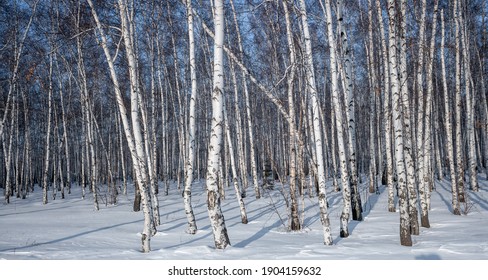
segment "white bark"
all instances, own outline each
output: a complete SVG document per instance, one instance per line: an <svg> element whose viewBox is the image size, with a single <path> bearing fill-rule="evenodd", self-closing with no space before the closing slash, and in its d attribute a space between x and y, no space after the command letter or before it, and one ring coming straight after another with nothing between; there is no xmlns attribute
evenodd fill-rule
<svg viewBox="0 0 488 280"><path fill-rule="evenodd" d="M335 122L338 142L339 162L341 173L341 182L343 194L343 208L340 220L340 237L349 237L348 224L350 215L351 201L351 192L349 182L349 175L346 154L346 147L343 128L343 119L342 114L343 110L339 95L338 64L336 56L337 52L337 49L334 36L332 24L332 17L330 1L329 0L325 0L325 7L323 7L325 13L328 38L330 49L330 65L331 73L332 95L333 103L335 114Z"/></svg>
<svg viewBox="0 0 488 280"><path fill-rule="evenodd" d="M238 175L234 155L234 150L232 142L230 129L228 119L225 102L223 99L223 110L224 116L225 131L228 147L231 165L232 173L232 180L240 210L241 220L242 224L247 224L248 222L246 210L245 208L245 204L241 195L238 179Z"/></svg>
<svg viewBox="0 0 488 280"><path fill-rule="evenodd" d="M376 105L376 98L378 87L377 82L375 61L374 52L373 27L373 7L372 0L369 0L368 3L368 44L366 48L366 51L368 59L368 69L370 84L370 109L369 116L370 114L369 126L370 124L369 131L370 138L369 140L370 144L369 151L370 160L369 173L369 193L377 193L378 189L376 177L376 172L377 168L376 161L376 148L375 131L376 123L375 125Z"/></svg>
<svg viewBox="0 0 488 280"><path fill-rule="evenodd" d="M221 156L223 132L222 130L223 120L223 85L224 87L223 58L224 26L224 5L222 0L216 0L214 4L214 24L215 28L214 49L214 64L213 77L212 104L212 116L210 138L208 149L207 174L206 176L207 198L208 213L212 227L216 249L225 249L230 243L223 215L220 204L220 197L218 185L219 181L220 168L219 161Z"/></svg>
<svg viewBox="0 0 488 280"><path fill-rule="evenodd" d="M71 177L70 158L69 147L67 131L68 130L67 126L65 108L63 94L64 96L62 89L60 92L60 98L62 114L63 134L63 140L65 156L66 170L66 178L67 182L66 183L68 190L68 194L71 194ZM64 198L64 192L62 192L62 198ZM61 80L60 83L61 85Z"/></svg>
<svg viewBox="0 0 488 280"><path fill-rule="evenodd" d="M466 113L467 117L466 124L467 131L468 159L470 190L478 191L477 166L475 135L474 113L475 109L474 102L474 90L473 92L470 85L471 75L470 54L468 41L469 42L468 31L467 33L465 24L462 16L459 16L460 24L462 28L461 33L461 37L463 53L463 60L465 84L466 108Z"/></svg>
<svg viewBox="0 0 488 280"><path fill-rule="evenodd" d="M126 109L120 89L117 75L112 57L109 50L106 36L95 9L91 0L87 0L91 8L92 14L97 26L101 39L101 43L107 62L109 66L110 74L114 87L116 98L124 129L125 134L131 154L133 164L133 168L136 174L136 180L141 192L142 201L144 216L144 225L142 235L142 252L150 252L150 239L152 234L151 230L152 216L150 205L150 199L148 195L145 164L143 162L145 159L141 132L138 115L138 87L135 72L135 58L131 48L130 36L128 30L126 15L126 6L124 0L119 0L119 10L122 22L122 28L125 45L126 43L128 61L130 70L131 88L131 100L132 124L134 128L130 127Z"/></svg>
<svg viewBox="0 0 488 280"><path fill-rule="evenodd" d="M430 128L430 113L429 115L426 108L430 106L429 101L430 101L429 96L426 97L424 103L424 85L423 81L424 67L424 53L426 9L426 0L422 0L421 16L419 30L418 57L418 63L416 77L416 83L418 99L417 124L417 131L416 140L417 148L416 155L417 161L416 172L419 194L421 202L421 214L422 218L427 217L427 209L428 211L426 200L425 186L428 181L425 181L424 170L424 162L425 158L424 151L427 145L423 140L431 137L427 133L428 128ZM433 38L435 38L435 33L433 33ZM426 131L424 132L424 126Z"/></svg>
<svg viewBox="0 0 488 280"><path fill-rule="evenodd" d="M131 102L131 116L132 128L136 157L132 159L138 163L135 166L136 175L141 194L141 199L144 216L144 225L142 235L142 252L150 252L150 238L153 233L151 201L149 194L148 177L146 157L144 141L142 132L140 116L141 112L140 103L140 93L136 60L133 43L132 41L134 34L130 32L130 19L128 19L128 9L125 0L118 0L118 4L121 20L121 28L125 46L129 72L131 94L130 98Z"/></svg>
<svg viewBox="0 0 488 280"><path fill-rule="evenodd" d="M391 118L392 116L390 104L390 94L391 96L390 80L391 76L389 67L388 50L385 35L386 37L386 32L384 28L382 16L382 10L380 0L376 0L376 5L378 17L378 23L380 27L381 43L382 55L384 67L384 83L383 87L384 97L384 123L385 129L384 133L385 137L386 169L386 178L388 190L388 212L396 212L395 205L395 198L393 174L392 139L392 122Z"/></svg>
<svg viewBox="0 0 488 280"><path fill-rule="evenodd" d="M432 33L430 45L430 49L427 66L427 96L426 101L425 124L425 133L422 141L420 142L423 143L423 150L421 154L423 158L419 156L418 161L423 163L418 167L423 169L419 174L419 192L421 207L421 226L429 228L430 224L428 216L430 192L432 188L432 182L429 175L431 169L429 169L432 156L432 137L431 122L433 86L433 66L435 50L435 45L437 21L437 16L438 0L436 0L434 6Z"/></svg>
<svg viewBox="0 0 488 280"><path fill-rule="evenodd" d="M341 44L341 48L343 59L343 63L344 75L342 75L347 104L346 117L348 121L348 131L347 135L348 139L347 143L349 152L350 187L351 187L352 208L353 220L362 221L362 208L360 194L358 188L358 176L356 158L356 140L355 107L355 102L353 90L352 71L352 59L347 37L347 33L343 21L343 11L344 5L343 0L337 0L337 10L338 26L340 34Z"/></svg>
<svg viewBox="0 0 488 280"><path fill-rule="evenodd" d="M458 181L456 185L457 199L460 203L465 201L464 194L464 168L465 164L463 154L461 119L462 106L461 93L461 73L460 34L458 0L454 0L453 10L455 25L455 62L455 130L455 141L456 157L457 179ZM459 215L459 209L453 208L453 212L455 215Z"/></svg>
<svg viewBox="0 0 488 280"><path fill-rule="evenodd" d="M234 87L235 99L234 103L236 120L236 130L238 145L239 164L240 168L242 182L241 191L242 197L246 197L246 192L248 185L248 176L246 158L246 149L245 145L246 143L243 138L242 121L240 108L239 103L239 93L237 80L235 68L232 62L232 76ZM233 14L233 19L236 31L241 58L242 60L242 46L240 34L239 25L237 19L237 15L234 4L234 0L230 0L230 2ZM248 91L247 86L246 78L244 73L242 73L243 83L244 89ZM256 177L253 177L254 184L257 184L257 170L255 170ZM250 147L254 150L254 143L250 143ZM249 122L248 127L249 129ZM252 122L251 127L252 129Z"/></svg>
<svg viewBox="0 0 488 280"><path fill-rule="evenodd" d="M42 183L43 191L43 204L48 204L48 194L47 196L48 188L48 177L49 173L50 155L51 130L52 100L52 92L53 90L52 85L52 81L53 59L51 54L49 57L49 68L48 103L48 113L47 117L48 121L47 126L46 137L45 156L44 161L43 184Z"/></svg>
<svg viewBox="0 0 488 280"><path fill-rule="evenodd" d="M191 92L189 114L188 141L188 149L186 166L185 183L183 195L185 212L188 222L188 227L186 232L190 234L195 234L197 230L197 227L191 201L191 187L193 180L195 152L195 136L196 138L195 110L197 94L197 87L195 57L195 46L193 28L193 16L191 2L193 0L186 0L187 17L188 25L189 49L190 72L191 80Z"/></svg>
<svg viewBox="0 0 488 280"><path fill-rule="evenodd" d="M444 12L442 9L441 14L441 47L440 52L441 60L442 76L442 80L444 96L444 118L447 142L447 153L449 161L450 174L451 184L451 194L452 192L451 204L453 211L453 213L458 215L460 214L459 205L459 201L457 195L457 176L455 163L454 150L453 135L451 107L449 100L449 94L447 82L445 56L444 52L445 46L445 29Z"/></svg>
<svg viewBox="0 0 488 280"><path fill-rule="evenodd" d="M296 199L296 192L297 188L296 179L296 160L297 162L296 148L297 144L296 139L296 134L295 111L293 94L294 92L294 83L296 67L295 63L296 55L290 19L290 14L288 8L288 1L282 1L283 8L285 13L286 30L291 69L287 78L287 91L289 119L289 158L290 196L291 200L290 215L290 230L301 230L301 223L298 211L298 205Z"/></svg>
<svg viewBox="0 0 488 280"><path fill-rule="evenodd" d="M330 230L330 224L327 209L326 182L325 171L325 166L323 156L323 145L319 111L321 108L317 94L317 90L314 72L313 58L312 51L311 41L306 10L306 5L304 0L300 0L300 14L302 22L303 34L305 42L305 56L306 78L307 89L310 96L311 97L310 104L313 117L313 132L314 136L316 161L319 193L319 198L320 218L323 227L324 245L331 245L333 241Z"/></svg>
<svg viewBox="0 0 488 280"><path fill-rule="evenodd" d="M397 18L395 0L389 0L388 4L389 26L389 61L391 85L393 109L393 124L395 140L395 158L397 175L400 217L400 243L404 246L412 246L412 242L410 232L410 222L408 209L407 186L407 176L405 168L404 155L403 127L402 116L402 106L400 96L400 90L398 70L397 45L397 31L396 20Z"/></svg>
<svg viewBox="0 0 488 280"><path fill-rule="evenodd" d="M12 158L13 139L15 122L14 123L15 117L14 118L15 110L15 97L13 97L10 120L10 133L8 143L8 150L5 149L5 144L3 139L4 150L4 154L7 153L5 157L5 169L6 173L5 175L6 179L5 184L5 201L7 204L10 203L10 197L12 194L11 170ZM47 202L47 189L45 197L46 201L44 204L48 203ZM8 112L8 107L4 109ZM51 94L48 96L51 97Z"/></svg>
<svg viewBox="0 0 488 280"><path fill-rule="evenodd" d="M400 35L400 57L399 62L400 76L401 104L403 107L403 118L404 132L403 130L404 157L407 175L407 193L408 204L407 204L410 220L410 228L411 234L418 235L419 233L419 224L418 220L416 180L415 173L413 142L411 123L411 111L408 88L407 71L407 66L406 25L406 0L402 0L400 3L400 10L401 12L399 29Z"/></svg>

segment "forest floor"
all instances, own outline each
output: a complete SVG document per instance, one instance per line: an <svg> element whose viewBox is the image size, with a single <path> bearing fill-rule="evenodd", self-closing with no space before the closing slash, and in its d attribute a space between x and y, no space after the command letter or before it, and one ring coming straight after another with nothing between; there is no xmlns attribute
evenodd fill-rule
<svg viewBox="0 0 488 280"><path fill-rule="evenodd" d="M364 221L351 221L349 225L350 237L339 238L339 219L342 208L342 194L333 192L328 182L329 214L334 246L323 246L322 226L319 219L317 198L306 196L301 203L303 230L296 232L287 231L288 218L285 201L278 183L273 190L264 191L262 199L256 200L251 187L245 200L249 224L241 224L239 207L232 187L226 190L226 198L221 202L231 246L224 250L214 250L213 238L206 207L206 198L203 181L194 183L192 200L199 230L194 236L184 233L187 225L181 192L173 187L167 196L159 194L162 225L158 227L158 233L150 239L152 252L143 255L140 250L140 241L143 224L143 213L132 211L133 194L120 195L117 205L100 204L100 210L95 212L91 193L81 200L81 189L73 187L72 194L63 199L52 200L46 205L42 205L42 191L38 188L25 199L12 198L10 204L0 203L0 259L12 259L29 260L35 259L76 260L170 259L174 260L191 259L214 260L260 259L361 260L412 260L417 259L488 260L488 181L479 175L480 191L476 193L467 191L468 202L462 203L463 215L457 216L451 214L450 184L447 180L437 181L435 190L431 193L430 228L420 228L420 235L412 237L413 247L401 247L399 240L399 213L389 213L387 206L387 189L380 187L380 194L368 194L365 182L361 187Z"/></svg>

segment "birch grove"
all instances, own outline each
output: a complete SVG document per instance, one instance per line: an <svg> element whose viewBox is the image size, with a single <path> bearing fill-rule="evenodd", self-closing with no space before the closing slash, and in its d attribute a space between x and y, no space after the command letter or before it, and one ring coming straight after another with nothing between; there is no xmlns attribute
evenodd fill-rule
<svg viewBox="0 0 488 280"><path fill-rule="evenodd" d="M42 204L78 195L99 215L105 207L119 207L120 198L127 198L141 217L141 252L151 252L151 237L164 230L165 207L169 194L181 195L181 215L185 215L188 235L198 234L201 228L211 227L215 249L229 248L233 234L224 221L228 205L239 210L242 226L252 222L255 213L254 199L267 200L287 233L307 231L312 217L306 203L314 203L324 245L332 245L338 239L354 235L352 224L365 223L371 202L384 195L388 202L385 212L398 218L400 245L415 246L416 238L438 225L428 213L437 207L446 207L455 215L468 215L488 172L487 31L487 11L483 0L421 1L405 0L313 1L309 0L253 1L224 0L204 1L180 0L157 1L27 0L1 3L0 17L0 183L6 207L13 207L16 199L29 199L32 192L42 193ZM451 197L445 205L434 205L430 195L439 187L448 188ZM192 203L206 203L208 219L200 219ZM330 215L331 201L340 207L337 217Z"/></svg>

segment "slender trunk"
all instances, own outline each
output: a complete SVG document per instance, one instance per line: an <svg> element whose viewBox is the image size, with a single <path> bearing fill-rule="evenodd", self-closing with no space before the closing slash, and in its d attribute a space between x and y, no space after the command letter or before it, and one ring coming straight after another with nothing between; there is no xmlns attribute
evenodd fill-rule
<svg viewBox="0 0 488 280"><path fill-rule="evenodd" d="M196 74L195 51L195 46L193 28L193 17L191 0L186 0L187 17L188 25L189 47L189 57L191 81L191 90L189 114L188 141L188 149L186 166L185 183L183 194L185 212L188 223L187 233L191 234L195 234L197 230L197 227L191 201L191 187L193 179L195 156L195 148L196 126L195 120L196 118L195 111L197 95L197 79Z"/></svg>
<svg viewBox="0 0 488 280"><path fill-rule="evenodd" d="M400 218L400 243L404 246L412 246L410 227L410 223L408 207L407 188L407 176L405 168L404 154L403 127L402 104L401 104L398 68L397 47L397 27L396 22L397 18L395 0L389 0L388 4L389 26L389 58L390 74L393 109L393 124L395 140L395 160L396 164L399 202ZM406 8L403 4L401 8Z"/></svg>
<svg viewBox="0 0 488 280"><path fill-rule="evenodd" d="M461 65L460 42L460 26L459 17L458 0L454 0L453 10L455 25L455 69L455 126L455 142L456 156L457 180L456 188L458 202L465 202L464 193L464 184L465 178L464 171L465 163L463 155L461 116L462 111L461 88ZM453 208L454 214L458 215L459 208Z"/></svg>
<svg viewBox="0 0 488 280"><path fill-rule="evenodd" d="M122 182L123 180L122 186L122 190L124 195L127 195L127 178L125 162L124 150L123 135L122 124L121 126L120 116L116 116L118 132L119 140L118 138L120 149L119 148L120 158L120 164L122 171Z"/></svg>
<svg viewBox="0 0 488 280"><path fill-rule="evenodd" d="M457 194L457 176L455 162L454 152L453 133L451 117L451 109L449 99L449 94L447 82L445 56L444 52L445 46L445 29L444 12L442 9L441 14L441 46L440 50L442 74L442 80L444 96L444 108L445 126L447 142L447 151L449 163L451 184L451 194L452 192L451 204L454 215L460 215L459 202Z"/></svg>
<svg viewBox="0 0 488 280"><path fill-rule="evenodd" d="M232 172L232 180L240 210L241 220L242 224L247 224L248 220L244 202L240 191L238 179L238 175L235 161L234 156L234 150L232 142L227 113L226 109L225 100L223 100L223 108L225 131L226 136L228 145L228 151L230 156L230 160Z"/></svg>
<svg viewBox="0 0 488 280"><path fill-rule="evenodd" d="M15 119L14 115L16 111L15 108L15 95L11 104L12 107L10 111L11 111L10 128L9 142L8 146L8 150L4 150L4 154L7 153L5 157L5 172L6 170L5 178L6 176L5 185L5 200L7 204L10 203L10 197L13 195L11 177L12 179L11 172L13 142L14 141L13 137L14 133ZM46 195L46 204L47 202L47 193ZM6 111L8 111L8 108L6 108Z"/></svg>
<svg viewBox="0 0 488 280"><path fill-rule="evenodd" d="M338 72L337 68L338 64L336 56L337 52L337 49L334 36L332 24L332 17L330 1L329 0L325 0L325 7L322 7L324 11L327 22L327 31L330 48L330 60L332 92L333 105L335 113L335 121L338 143L339 160L341 172L341 179L343 195L343 209L340 218L340 237L349 237L348 224L350 215L351 201L351 192L349 182L349 175L346 154L346 147L343 128L342 103L339 97Z"/></svg>
<svg viewBox="0 0 488 280"><path fill-rule="evenodd" d="M23 175L24 177L23 183L24 187L22 196L22 200L26 198L26 193L32 188L31 171L31 140L29 112L28 108L27 99L26 95L24 90L21 90L23 102L24 117L25 133L24 137L25 141L24 149L25 151L23 161L23 165L25 166Z"/></svg>
<svg viewBox="0 0 488 280"><path fill-rule="evenodd" d="M304 0L300 0L300 12L301 16L304 40L305 40L305 61L308 93L310 94L311 100L310 104L313 117L313 129L317 171L319 195L320 218L323 227L324 245L332 245L333 241L330 232L330 225L327 207L326 184L325 169L323 155L323 143L321 129L319 110L321 109L318 96L314 72L313 58L312 51L311 39L308 26L308 22L306 10L306 5Z"/></svg>
<svg viewBox="0 0 488 280"><path fill-rule="evenodd" d="M290 230L296 231L301 229L301 224L295 195L297 190L296 177L296 136L295 111L293 93L294 88L293 87L295 76L296 67L295 63L296 55L292 32L287 1L282 1L283 9L284 7L288 47L290 58L291 69L287 78L287 89L289 120L289 178L290 196L292 201L290 209Z"/></svg>
<svg viewBox="0 0 488 280"><path fill-rule="evenodd" d="M377 112L376 111L376 96L379 91L377 83L375 60L374 51L373 28L373 6L372 0L368 0L368 15L369 19L368 24L368 35L369 43L366 49L367 54L368 58L368 71L370 79L370 114L369 112L370 117L369 126L370 144L369 155L370 159L369 176L369 193L373 193L378 192L378 187L376 179L376 170L377 168L375 151L376 153L376 138L375 131L376 126L375 122L376 120L375 116Z"/></svg>
<svg viewBox="0 0 488 280"><path fill-rule="evenodd" d="M478 191L477 166L475 132L474 113L475 109L474 102L474 91L472 91L470 84L471 76L471 72L469 44L469 34L466 30L465 20L461 14L459 17L461 28L461 37L463 53L463 60L465 84L466 108L466 113L467 117L466 122L467 133L468 159L470 190ZM461 4L459 3L461 11Z"/></svg>
<svg viewBox="0 0 488 280"><path fill-rule="evenodd" d="M419 31L418 56L418 61L416 77L416 90L418 98L417 125L416 155L417 161L416 172L419 194L421 202L422 215L422 219L426 217L427 204L425 202L426 195L424 191L426 182L424 179L424 156L424 148L427 144L423 140L431 137L427 134L427 128L431 126L430 121L430 116L425 108L429 107L429 97L424 98L424 85L423 81L424 67L424 55L426 16L426 0L422 0L422 8ZM433 38L435 38L435 34L433 34ZM424 126L426 131L424 132Z"/></svg>
<svg viewBox="0 0 488 280"><path fill-rule="evenodd" d="M62 114L63 134L63 140L65 157L66 171L66 185L68 189L68 194L72 193L71 192L71 178L70 157L69 148L68 135L67 130L68 130L67 126L65 108L63 95L63 91L61 89L60 94L60 98ZM62 195L64 199L64 192L62 192Z"/></svg>
<svg viewBox="0 0 488 280"><path fill-rule="evenodd" d="M122 22L122 29L128 57L131 81L131 97L132 127L130 127L126 108L123 99L113 61L107 43L107 39L104 32L95 9L91 0L87 0L91 8L92 14L97 26L101 39L101 43L109 68L112 81L114 85L115 94L125 133L131 154L133 166L137 180L136 184L140 187L144 216L144 225L141 239L143 252L150 252L151 225L152 219L150 204L150 199L148 195L145 164L142 162L145 158L139 120L138 116L139 112L138 107L138 87L135 72L135 58L131 48L130 39L127 28L125 3L119 0L119 9Z"/></svg>
<svg viewBox="0 0 488 280"><path fill-rule="evenodd" d="M420 172L419 181L419 192L421 208L421 226L428 228L430 227L429 217L428 216L430 192L432 188L432 182L428 175L430 172L429 168L432 157L432 141L431 122L433 86L433 66L435 50L435 45L437 21L437 16L438 0L436 0L434 6L434 10L432 32L429 55L427 63L427 96L426 101L425 124L425 133L422 141L420 142L423 143L423 148L422 152L423 158L419 156L418 161L423 163L418 167L424 169Z"/></svg>
<svg viewBox="0 0 488 280"><path fill-rule="evenodd" d="M125 46L129 72L131 95L130 101L131 105L131 118L135 155L132 162L138 162L135 166L137 179L141 194L141 199L144 216L144 224L142 236L142 252L150 252L150 237L154 234L153 229L153 218L151 205L151 199L149 195L148 177L145 147L141 125L140 117L142 108L140 106L140 91L137 70L137 65L134 46L132 42L134 34L130 31L132 18L130 18L126 0L118 0L118 8L120 13L122 34Z"/></svg>
<svg viewBox="0 0 488 280"><path fill-rule="evenodd" d="M48 112L47 119L48 125L47 123L45 154L44 164L43 181L43 204L48 204L48 180L50 160L51 125L52 105L52 78L53 58L50 54L49 61L49 68L48 103Z"/></svg>
<svg viewBox="0 0 488 280"><path fill-rule="evenodd" d="M390 104L390 98L391 92L390 81L391 77L389 65L390 65L388 55L389 51L387 47L386 38L386 32L384 28L382 17L382 10L380 0L376 0L376 4L378 17L378 23L380 27L381 45L384 68L384 83L383 87L384 97L384 122L385 132L384 130L385 140L386 166L385 171L386 173L386 184L388 188L388 212L396 212L395 205L395 198L393 173L392 138L392 122L391 118L392 116Z"/></svg>
<svg viewBox="0 0 488 280"><path fill-rule="evenodd" d="M407 70L406 29L406 0L402 0L400 3L400 10L401 12L399 29L400 47L400 52L399 67L400 71L399 75L400 79L400 103L403 107L402 111L404 128L403 135L404 155L407 177L407 193L406 197L408 200L407 206L410 219L410 230L412 235L419 235L419 223L418 218L416 180L415 173L414 156L413 141L411 123L411 111L408 88Z"/></svg>
<svg viewBox="0 0 488 280"><path fill-rule="evenodd" d="M91 169L90 176L90 186L92 193L94 201L94 206L96 210L99 210L98 193L98 189L96 185L96 177L97 169L96 169L98 162L96 161L94 144L93 128L91 112L90 107L90 103L88 99L88 93L89 92L85 91L84 96L85 101L84 102L84 110L86 111L85 118L86 116L85 122L87 134L87 138L90 158L89 160Z"/></svg>
<svg viewBox="0 0 488 280"><path fill-rule="evenodd" d="M243 86L245 103L246 111L247 123L249 143L250 154L251 172L254 188L256 199L258 199L261 197L259 185L258 180L256 158L255 136L254 135L253 124L250 101L248 85L247 84L247 76L244 70L242 73ZM243 49L241 36L235 12L234 7L233 1L231 0L231 5L233 9L234 22L238 41L239 52L239 56L242 60L244 54Z"/></svg>
<svg viewBox="0 0 488 280"><path fill-rule="evenodd" d="M352 71L352 60L346 32L343 22L343 7L344 5L343 0L338 0L337 7L337 14L341 43L341 50L344 63L343 67L344 71L344 75L342 75L347 105L346 116L348 120L348 134L347 132L348 141L347 141L349 153L350 186L351 190L352 208L352 216L353 220L362 221L362 206L361 199L358 187L358 175L356 157L356 140L355 107L355 103L353 90Z"/></svg>
<svg viewBox="0 0 488 280"><path fill-rule="evenodd" d="M222 0L216 0L214 3L214 25L215 29L214 48L214 62L212 99L212 116L210 138L208 149L207 174L206 179L208 213L212 227L216 249L224 249L231 244L228 236L224 218L221 208L220 197L218 187L219 183L220 166L219 162L221 157L222 143L222 130L223 92L224 82L223 61L224 23L224 5Z"/></svg>

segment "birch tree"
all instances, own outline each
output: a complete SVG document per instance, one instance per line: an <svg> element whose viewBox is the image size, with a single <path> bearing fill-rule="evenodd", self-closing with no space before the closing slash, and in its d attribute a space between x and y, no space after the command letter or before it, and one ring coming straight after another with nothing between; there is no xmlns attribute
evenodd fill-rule
<svg viewBox="0 0 488 280"><path fill-rule="evenodd" d="M51 140L52 112L52 107L53 107L52 103L53 87L52 82L53 62L53 58L51 53L49 56L49 71L48 94L48 99L47 128L46 135L45 152L44 165L43 178L43 182L42 186L43 190L43 204L48 204L48 181L50 162L51 157L50 153L51 148L50 144Z"/></svg>
<svg viewBox="0 0 488 280"><path fill-rule="evenodd" d="M195 59L195 47L193 27L193 17L191 0L186 0L186 4L188 27L189 49L190 74L191 80L191 90L189 114L188 144L185 184L183 195L184 199L185 212L187 217L188 223L187 233L191 234L195 234L197 230L197 227L191 203L191 185L193 181L193 170L195 155L195 139L196 135L195 110L197 94L197 83Z"/></svg>
<svg viewBox="0 0 488 280"><path fill-rule="evenodd" d="M426 212L427 208L426 200L425 185L427 184L426 177L424 174L424 159L426 155L424 153L424 147L428 144L423 141L428 137L430 140L430 135L427 135L427 131L430 126L430 115L427 109L430 105L430 96L427 95L424 102L423 78L424 70L424 52L426 17L426 13L427 7L426 0L422 0L421 14L419 30L418 64L416 76L417 84L416 84L419 103L418 107L417 122L417 149L416 153L417 159L416 174L418 181L418 187L421 200L422 214L422 218L425 219L427 214ZM433 38L435 38L435 34L433 34ZM424 132L424 126L426 131ZM426 108L424 112L424 107Z"/></svg>
<svg viewBox="0 0 488 280"><path fill-rule="evenodd" d="M356 134L355 111L355 103L353 90L352 71L351 50L349 46L346 29L343 23L343 13L344 5L343 0L337 0L337 10L338 26L340 34L341 44L341 48L344 64L342 68L344 73L343 76L344 92L345 90L347 108L346 112L346 116L348 120L348 134L347 132L348 141L347 141L349 153L350 186L351 190L352 208L353 220L362 221L362 208L360 195L358 187L358 175L356 157Z"/></svg>
<svg viewBox="0 0 488 280"><path fill-rule="evenodd" d="M457 175L455 163L454 150L452 122L451 119L452 118L450 101L446 73L445 50L445 29L444 12L442 9L441 14L441 40L440 55L441 61L442 81L444 97L444 120L446 133L447 145L447 152L449 163L450 174L451 188L451 204L453 211L454 215L460 215L459 202L457 194Z"/></svg>
<svg viewBox="0 0 488 280"><path fill-rule="evenodd" d="M421 207L421 226L426 228L430 227L429 217L428 216L430 192L433 184L428 175L430 172L430 164L432 156L432 142L431 118L433 103L432 97L433 95L433 76L436 35L437 19L438 1L434 1L434 11L432 27L432 32L430 45L430 49L427 62L427 76L426 74L427 86L426 108L425 117L425 132L422 140L423 146L423 150L421 154L423 158L419 156L418 161L423 163L418 167L423 169L420 174L419 181L419 192Z"/></svg>
<svg viewBox="0 0 488 280"><path fill-rule="evenodd" d="M461 85L461 57L460 18L458 4L459 0L454 0L453 9L454 21L455 25L454 30L455 50L455 142L457 177L456 191L459 202L465 202L464 191L464 183L465 179L464 170L465 163L463 155L462 138L461 116L462 112ZM455 207L453 211L456 216L458 214Z"/></svg>
<svg viewBox="0 0 488 280"><path fill-rule="evenodd" d="M386 184L388 188L388 212L396 212L394 187L393 170L393 162L392 143L393 145L392 136L392 110L390 105L391 89L390 83L392 75L390 74L389 61L389 51L387 46L386 35L387 34L384 28L382 17L382 10L380 0L376 0L376 5L378 17L378 23L380 27L381 46L384 69L383 82L384 104L384 124L385 146L386 161L385 162Z"/></svg>
<svg viewBox="0 0 488 280"><path fill-rule="evenodd" d="M132 45L128 28L126 14L126 4L124 0L119 0L118 5L122 24L121 28L126 48L128 60L130 66L131 96L131 103L132 129L130 126L126 108L121 93L117 74L115 70L113 59L109 49L106 36L93 4L91 0L87 0L91 8L92 14L97 26L97 30L101 39L101 44L108 64L117 102L130 152L132 160L133 168L136 174L136 182L140 190L144 216L144 225L141 239L142 243L142 252L146 253L150 251L150 241L152 233L152 216L148 191L145 165L143 160L147 159L144 154L142 135L140 129L139 115L138 84L135 71L135 58L131 48Z"/></svg>
<svg viewBox="0 0 488 280"><path fill-rule="evenodd" d="M342 105L339 98L338 71L338 64L336 56L337 50L333 31L331 7L329 0L325 0L323 8L326 19L328 41L330 48L330 62L332 97L335 114L336 135L338 142L339 164L341 172L341 180L343 199L343 209L340 218L340 237L349 237L348 223L350 217L351 199L351 191L349 183L349 174L346 155L346 146L344 136L343 128Z"/></svg>
<svg viewBox="0 0 488 280"><path fill-rule="evenodd" d="M465 20L461 14L458 18L461 23L457 23L461 26L461 44L463 51L463 62L462 64L464 69L466 108L466 113L467 117L466 121L468 154L468 159L470 190L478 191L477 167L476 146L475 140L474 113L475 108L474 103L474 93L471 87L471 70L469 44L468 46L469 35L466 31L466 27ZM459 9L460 11L462 6L459 0Z"/></svg>
<svg viewBox="0 0 488 280"><path fill-rule="evenodd" d="M316 165L317 169L319 196L320 219L322 223L324 240L324 245L332 245L332 240L327 209L327 202L325 180L326 182L323 154L323 144L320 119L319 111L321 107L317 95L317 90L315 78L312 52L311 39L309 30L305 0L300 0L300 15L302 23L304 42L305 40L305 63L306 85L307 91L310 96L311 100L310 104L313 118L313 131L316 160Z"/></svg>
<svg viewBox="0 0 488 280"><path fill-rule="evenodd" d="M213 7L214 13L214 25L215 29L214 46L214 64L213 77L212 102L212 116L210 138L208 149L207 174L206 176L207 204L208 213L212 227L214 238L215 247L218 249L224 249L231 244L227 232L224 216L221 209L221 200L218 188L218 182L223 179L219 177L220 171L219 158L220 160L223 141L223 93L224 80L223 65L224 19L224 5L222 0L216 0Z"/></svg>
<svg viewBox="0 0 488 280"><path fill-rule="evenodd" d="M398 42L397 33L397 26L396 22L398 18L396 12L395 0L389 0L388 5L389 27L389 66L392 96L393 110L393 123L395 143L395 153L396 171L398 179L398 189L400 220L400 244L404 246L412 246L412 243L410 229L410 220L408 208L407 185L407 176L405 168L404 156L403 125L402 106L400 96L401 95L400 91L398 67L397 46ZM400 18L401 22L405 18ZM406 8L404 5L402 8Z"/></svg>
<svg viewBox="0 0 488 280"><path fill-rule="evenodd" d="M401 113L404 127L403 134L404 156L407 179L407 193L406 198L408 199L407 208L409 213L411 234L418 235L419 233L419 228L417 202L417 192L416 187L417 183L415 173L413 142L413 138L411 124L411 116L412 114L410 105L411 103L408 90L407 70L406 27L406 0L400 0L400 7L399 40L400 51L398 63L400 71L399 75L400 81L400 104L402 107L403 112Z"/></svg>

